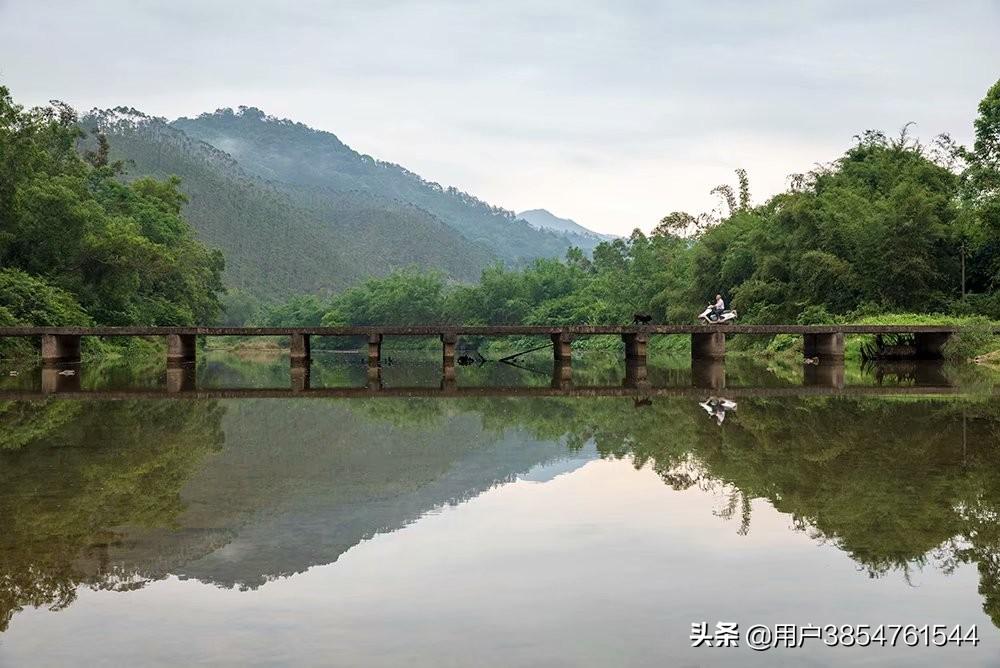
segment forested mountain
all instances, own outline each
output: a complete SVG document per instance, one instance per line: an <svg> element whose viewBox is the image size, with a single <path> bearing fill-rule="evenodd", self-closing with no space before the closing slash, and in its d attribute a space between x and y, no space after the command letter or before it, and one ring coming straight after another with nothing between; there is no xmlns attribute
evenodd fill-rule
<svg viewBox="0 0 1000 668"><path fill-rule="evenodd" d="M229 155L158 118L149 117L133 109L120 108L106 111L93 111L81 120L84 129L108 134L113 157L124 160L126 177L132 179L148 175L160 178L175 175L181 178L180 188L189 198L183 212L202 240L221 250L226 258L226 284L263 299L305 293L327 293L341 289L368 276L384 274L410 264L436 268L458 280L474 279L493 256L488 251L470 242L424 210L402 201L380 199L360 190L345 189L338 191L270 182L252 174Z"/></svg>
<svg viewBox="0 0 1000 668"><path fill-rule="evenodd" d="M564 233L578 235L586 237L594 237L597 242L604 240L614 240L614 235L597 233L581 225L573 220L556 216L546 209L533 209L517 213L517 217L527 222L537 229L543 229L559 233Z"/></svg>
<svg viewBox="0 0 1000 668"><path fill-rule="evenodd" d="M267 116L259 109L243 107L236 111L225 109L193 118L181 118L170 124L191 137L208 143L230 154L250 173L278 184L298 198L304 195L317 206L322 207L324 198L348 192L363 192L380 202L404 202L429 212L466 239L508 264L521 264L538 257L562 257L570 246L578 246L589 251L601 240L592 234L574 230L558 233L538 229L517 218L513 212L492 206L466 193L428 181L398 165L381 161L353 150L331 133L313 129L299 123ZM396 231L397 238L404 238L408 233L402 227Z"/></svg>

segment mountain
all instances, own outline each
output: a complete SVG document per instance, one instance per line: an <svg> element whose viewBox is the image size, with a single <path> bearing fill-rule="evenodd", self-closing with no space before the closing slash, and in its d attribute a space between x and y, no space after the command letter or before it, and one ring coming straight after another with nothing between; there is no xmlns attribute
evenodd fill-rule
<svg viewBox="0 0 1000 668"><path fill-rule="evenodd" d="M226 259L226 284L263 300L281 299L297 293L329 294L368 278L411 265L438 269L456 281L475 281L486 266L497 261L516 267L539 257L562 257L571 245L591 251L599 240L591 235L540 230L506 211L453 188L444 188L398 166L359 154L330 133L268 116L254 108L227 109L171 122L124 107L92 111L80 123L92 136L97 130L109 135L113 159L124 160L127 178L180 176L188 200L184 213L202 240L222 251Z"/></svg>
<svg viewBox="0 0 1000 668"><path fill-rule="evenodd" d="M430 182L398 165L358 153L333 134L285 119L274 118L255 108L242 106L236 111L225 109L193 118L179 118L170 125L193 138L203 141L228 153L253 175L277 184L301 202L304 198L315 203L332 194L361 191L382 202L404 202L427 212L451 228L464 239L509 264L518 265L538 257L562 257L570 246L579 246L590 252L597 242L592 234L582 234L575 230L557 233L536 228L517 218L514 213L489 204L457 189Z"/></svg>
<svg viewBox="0 0 1000 668"><path fill-rule="evenodd" d="M379 275L413 264L438 268L457 280L474 280L493 257L488 251L461 237L434 216L408 202L382 200L362 191L329 192L313 198L306 188L295 191L253 175L228 154L204 142L192 138L163 119L147 116L133 109L121 108L105 111L93 110L80 121L84 129L104 131L110 138L113 158L125 160L126 178L180 176L182 189L189 199L184 212L202 240L224 252L227 286L238 288L260 298L280 298L299 293L327 293L340 290L371 275Z"/></svg>
<svg viewBox="0 0 1000 668"><path fill-rule="evenodd" d="M539 440L517 426L497 433L487 428L480 413L458 408L438 420L397 423L366 411L361 404L307 403L292 412L279 402L253 401L230 404L223 419L224 447L205 460L186 482L180 494L185 510L170 528L129 527L128 535L109 550L109 560L128 572L141 572L147 579L159 579L170 574L228 587L257 588L269 581L337 561L346 551L378 534L397 531L440 507L458 504L521 477L541 484L598 457L594 444L587 444L581 451L569 452L561 440Z"/></svg>
<svg viewBox="0 0 1000 668"><path fill-rule="evenodd" d="M595 238L599 241L612 240L617 237L612 235L597 233L581 225L570 219L558 217L545 209L531 209L516 214L517 218L524 220L537 229L546 230L561 233Z"/></svg>

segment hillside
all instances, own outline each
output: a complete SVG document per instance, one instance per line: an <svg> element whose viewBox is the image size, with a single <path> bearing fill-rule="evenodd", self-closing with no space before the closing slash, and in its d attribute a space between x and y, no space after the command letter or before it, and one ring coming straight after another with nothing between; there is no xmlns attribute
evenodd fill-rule
<svg viewBox="0 0 1000 668"><path fill-rule="evenodd" d="M546 209L533 209L520 212L516 216L536 228L564 234L568 234L594 238L598 241L610 240L615 239L614 235L597 233L583 226L571 219L556 216Z"/></svg>
<svg viewBox="0 0 1000 668"><path fill-rule="evenodd" d="M357 153L331 133L313 129L293 121L273 118L254 108L241 107L238 111L225 109L193 118L179 118L171 124L193 138L201 140L230 154L250 173L292 190L306 189L314 196L358 191L367 193L380 201L408 203L430 213L468 240L508 264L516 265L537 257L562 257L571 244L589 251L601 240L588 233L582 234L575 230L558 233L538 229L520 220L511 212L488 204L466 193L428 181L398 165Z"/></svg>
<svg viewBox="0 0 1000 668"><path fill-rule="evenodd" d="M226 260L226 284L261 298L278 298L299 293L325 293L340 290L370 275L381 275L410 264L438 268L457 280L474 280L493 255L463 238L427 212L404 202L383 200L359 190L313 192L309 187L289 188L252 175L230 155L193 138L159 118L149 117L133 109L120 108L106 111L93 111L81 120L85 129L98 127L109 135L113 157L125 160L127 178L151 175L161 178L176 174L182 178L181 188L190 199L183 212L203 241L222 250Z"/></svg>

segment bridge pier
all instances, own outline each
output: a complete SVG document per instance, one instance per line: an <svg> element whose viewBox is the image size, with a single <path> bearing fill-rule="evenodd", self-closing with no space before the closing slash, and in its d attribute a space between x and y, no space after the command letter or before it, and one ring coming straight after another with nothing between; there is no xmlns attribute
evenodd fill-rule
<svg viewBox="0 0 1000 668"><path fill-rule="evenodd" d="M194 364L196 361L196 336L192 334L169 334L166 336L167 346L167 366L178 366L188 364Z"/></svg>
<svg viewBox="0 0 1000 668"><path fill-rule="evenodd" d="M571 345L572 341L572 335L564 331L557 334L551 334L550 337L552 343L554 359L557 362L563 362L568 365L571 363L572 351Z"/></svg>
<svg viewBox="0 0 1000 668"><path fill-rule="evenodd" d="M919 359L944 359L943 348L951 336L950 332L927 332L915 334L916 356Z"/></svg>
<svg viewBox="0 0 1000 668"><path fill-rule="evenodd" d="M572 366L568 361L554 360L553 367L551 385L552 389L559 389L563 390L572 388Z"/></svg>
<svg viewBox="0 0 1000 668"><path fill-rule="evenodd" d="M306 334L292 334L290 337L290 362L293 367L308 367L311 362L311 346L310 335Z"/></svg>
<svg viewBox="0 0 1000 668"><path fill-rule="evenodd" d="M691 383L692 387L716 390L721 390L725 388L726 384L725 364L720 360L716 359L693 359L691 369Z"/></svg>
<svg viewBox="0 0 1000 668"><path fill-rule="evenodd" d="M648 370L643 357L642 360L635 359L626 361L626 370L625 377L623 381L623 387L638 389L645 389L651 387L648 377Z"/></svg>
<svg viewBox="0 0 1000 668"><path fill-rule="evenodd" d="M192 391L196 390L196 368L189 364L184 366L168 366L166 373L166 388L168 392L173 393Z"/></svg>
<svg viewBox="0 0 1000 668"><path fill-rule="evenodd" d="M691 354L692 360L720 360L724 358L726 348L725 333L720 331L705 333L692 333L691 337Z"/></svg>
<svg viewBox="0 0 1000 668"><path fill-rule="evenodd" d="M61 335L43 334L41 338L41 355L43 366L54 366L66 364L79 364L81 359L81 337L77 335Z"/></svg>
<svg viewBox="0 0 1000 668"><path fill-rule="evenodd" d="M845 384L845 366L841 363L821 363L813 365L805 365L803 372L804 375L803 382L805 386L828 387L834 389L842 389Z"/></svg>
<svg viewBox="0 0 1000 668"><path fill-rule="evenodd" d="M302 392L310 389L311 376L311 371L308 365L297 365L293 363L290 368L290 382L292 391L297 392Z"/></svg>
<svg viewBox="0 0 1000 668"><path fill-rule="evenodd" d="M382 371L380 366L369 366L367 369L366 388L371 392L382 390Z"/></svg>
<svg viewBox="0 0 1000 668"><path fill-rule="evenodd" d="M819 358L820 362L840 361L844 360L844 335L841 331L831 333L803 334L803 350L805 358Z"/></svg>
<svg viewBox="0 0 1000 668"><path fill-rule="evenodd" d="M381 350L383 338L383 335L379 333L375 333L368 336L368 367L376 367L380 365L381 357Z"/></svg>
<svg viewBox="0 0 1000 668"><path fill-rule="evenodd" d="M621 335L625 345L625 356L627 362L637 365L645 365L647 354L648 334L643 332L638 332L634 333L625 333Z"/></svg>
<svg viewBox="0 0 1000 668"><path fill-rule="evenodd" d="M66 370L53 366L43 366L41 373L41 390L43 394L48 394L62 392L73 392L81 390L81 382L79 369L72 375L64 375L60 372Z"/></svg>
<svg viewBox="0 0 1000 668"><path fill-rule="evenodd" d="M455 356L458 338L457 335L450 333L441 333L442 349L442 360L443 382L454 381L455 377Z"/></svg>

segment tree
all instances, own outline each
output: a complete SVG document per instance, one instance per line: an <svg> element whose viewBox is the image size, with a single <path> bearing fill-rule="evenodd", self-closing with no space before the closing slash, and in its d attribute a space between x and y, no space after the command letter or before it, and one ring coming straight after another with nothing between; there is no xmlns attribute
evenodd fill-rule
<svg viewBox="0 0 1000 668"><path fill-rule="evenodd" d="M65 321L51 324L184 325L213 323L220 309L222 255L198 242L181 213L185 200L176 178L159 181L145 177L129 185L119 180L120 164L109 162L109 143L103 135L97 136L98 148L81 157L76 147L83 134L74 111L62 102L28 111L13 103L7 89L0 87L0 267L15 272L5 274L6 291L0 297L0 307L20 324L47 324L55 319ZM28 306L17 286L36 288L40 306Z"/></svg>

